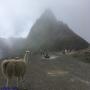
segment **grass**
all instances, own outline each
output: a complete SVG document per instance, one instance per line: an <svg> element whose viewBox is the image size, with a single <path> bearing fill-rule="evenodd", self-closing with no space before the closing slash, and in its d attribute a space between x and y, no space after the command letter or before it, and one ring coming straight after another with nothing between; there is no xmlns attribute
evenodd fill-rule
<svg viewBox="0 0 90 90"><path fill-rule="evenodd" d="M72 55L73 57L78 59L86 63L90 63L90 51L80 51Z"/></svg>

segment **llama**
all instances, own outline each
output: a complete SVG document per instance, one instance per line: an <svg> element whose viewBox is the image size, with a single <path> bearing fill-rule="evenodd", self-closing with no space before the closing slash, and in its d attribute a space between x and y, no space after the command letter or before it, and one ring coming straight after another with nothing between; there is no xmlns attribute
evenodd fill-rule
<svg viewBox="0 0 90 90"><path fill-rule="evenodd" d="M22 81L26 71L26 68L27 58L30 52L31 51L26 51L26 53L23 60L21 59L16 60L14 59L8 60L4 60L1 64L2 72L4 76L5 78L6 76L7 82L6 84L7 88L9 84L9 80L10 82L12 78L15 77L17 78L17 88L19 83L19 82L21 79Z"/></svg>

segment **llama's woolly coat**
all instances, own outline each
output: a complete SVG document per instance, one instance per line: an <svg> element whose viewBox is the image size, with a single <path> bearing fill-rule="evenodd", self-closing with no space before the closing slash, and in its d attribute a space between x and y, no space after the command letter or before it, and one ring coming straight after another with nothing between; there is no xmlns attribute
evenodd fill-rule
<svg viewBox="0 0 90 90"><path fill-rule="evenodd" d="M6 77L7 81L6 86L10 85L9 84L9 80L10 82L12 78L15 77L17 78L17 88L19 84L20 83L18 82L23 80L23 75L24 77L26 70L26 65L27 67L26 62L27 64L26 60L27 62L27 58L29 55L30 51L26 51L26 53L24 57L24 59L20 59L16 60L14 59L4 60L1 64L2 72L5 77Z"/></svg>
<svg viewBox="0 0 90 90"><path fill-rule="evenodd" d="M12 77L18 77L18 78L22 77L22 79L26 71L26 65L25 61L24 61L20 59L21 60L6 60L2 62L2 71L6 78L7 76L10 80Z"/></svg>

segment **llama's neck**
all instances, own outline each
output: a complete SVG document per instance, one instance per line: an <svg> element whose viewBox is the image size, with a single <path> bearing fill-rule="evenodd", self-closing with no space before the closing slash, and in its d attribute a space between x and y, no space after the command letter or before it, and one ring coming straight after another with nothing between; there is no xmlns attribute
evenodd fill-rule
<svg viewBox="0 0 90 90"><path fill-rule="evenodd" d="M24 56L24 61L27 62L28 62L28 56L27 52Z"/></svg>

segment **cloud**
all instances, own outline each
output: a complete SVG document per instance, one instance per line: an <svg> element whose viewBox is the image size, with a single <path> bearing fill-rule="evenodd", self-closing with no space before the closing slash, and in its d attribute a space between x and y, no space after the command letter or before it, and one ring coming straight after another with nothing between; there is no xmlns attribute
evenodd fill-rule
<svg viewBox="0 0 90 90"><path fill-rule="evenodd" d="M90 34L89 36L90 30L89 32L90 27L89 22L90 24L90 17L89 19L90 13L89 11L90 5L89 6L90 0L0 0L0 36L7 37L13 36L17 37L21 36L26 37L28 33L29 32L31 27L34 23L40 16L44 11L47 8L51 8L51 9L54 13L58 20L61 20L69 25L69 27L81 36L90 42Z"/></svg>

